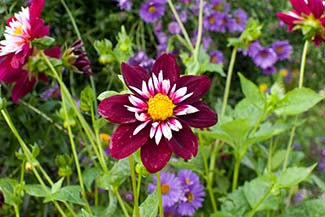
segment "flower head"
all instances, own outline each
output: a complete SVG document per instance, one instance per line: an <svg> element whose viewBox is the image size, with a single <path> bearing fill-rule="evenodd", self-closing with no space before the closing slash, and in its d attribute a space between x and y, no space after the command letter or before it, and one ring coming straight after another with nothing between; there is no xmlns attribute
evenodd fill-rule
<svg viewBox="0 0 325 217"><path fill-rule="evenodd" d="M293 49L292 47L287 40L283 40L285 41L277 41L275 42L271 45L273 50L276 52L278 60L282 60L290 58L290 56L292 53Z"/></svg>
<svg viewBox="0 0 325 217"><path fill-rule="evenodd" d="M118 2L120 9L124 10L129 11L131 10L132 6L133 5L131 0L115 0Z"/></svg>
<svg viewBox="0 0 325 217"><path fill-rule="evenodd" d="M60 99L61 97L61 92L58 84L57 83L53 86L55 87L52 87L46 90L41 94L41 98L47 101L48 100L51 98L56 99Z"/></svg>
<svg viewBox="0 0 325 217"><path fill-rule="evenodd" d="M139 12L141 19L148 23L151 23L156 21L161 17L164 15L165 7L165 3L161 2L163 1L153 0L148 1L150 2L146 2L141 5Z"/></svg>
<svg viewBox="0 0 325 217"><path fill-rule="evenodd" d="M223 62L224 57L222 52L217 50L210 52L210 62L213 63L218 64Z"/></svg>
<svg viewBox="0 0 325 217"><path fill-rule="evenodd" d="M99 113L105 118L112 122L121 124L112 135L110 149L111 156L117 159L121 159L127 157L141 147L141 160L148 171L153 173L162 169L168 162L173 152L184 159L189 159L197 154L198 142L196 137L189 127L205 128L216 124L217 120L217 115L205 104L199 100L210 87L210 82L207 76L180 76L180 70L176 62L175 57L170 54L164 54L157 59L152 68L152 73L148 74L141 66L133 66L123 63L121 68L123 77L126 84L132 93L117 95L104 99L99 106Z"/></svg>
<svg viewBox="0 0 325 217"><path fill-rule="evenodd" d="M252 57L254 62L258 67L259 65L262 69L266 69L269 67L273 66L273 65L277 60L277 56L273 49L269 48L261 48L261 49L257 51L253 57Z"/></svg>
<svg viewBox="0 0 325 217"><path fill-rule="evenodd" d="M325 40L325 32L324 28L325 24L325 16L323 15L325 8L322 0L289 0L294 8L288 12L282 13L278 13L276 14L278 18L288 25L288 31L292 31L301 30L307 40L313 40L316 45L318 45Z"/></svg>
<svg viewBox="0 0 325 217"><path fill-rule="evenodd" d="M134 66L139 65L144 68L148 73L152 67L154 61L153 59L149 59L147 55L144 51L139 51L132 57L128 60L128 62L129 64Z"/></svg>
<svg viewBox="0 0 325 217"><path fill-rule="evenodd" d="M173 173L167 172L161 172L160 176L161 180L161 188L163 204L164 207L170 207L172 206L179 201L179 199L183 197L183 193L182 188L180 181ZM151 194L155 189L157 184L157 180L155 175L153 178L153 184L149 184L149 190Z"/></svg>
<svg viewBox="0 0 325 217"><path fill-rule="evenodd" d="M175 204L174 206L168 207L164 207L164 217L179 217L181 216L178 212L177 206Z"/></svg>
<svg viewBox="0 0 325 217"><path fill-rule="evenodd" d="M234 17L235 21L233 25L230 27L229 28L230 32L241 32L245 30L246 23L248 18L247 13L242 9L238 9L234 11Z"/></svg>

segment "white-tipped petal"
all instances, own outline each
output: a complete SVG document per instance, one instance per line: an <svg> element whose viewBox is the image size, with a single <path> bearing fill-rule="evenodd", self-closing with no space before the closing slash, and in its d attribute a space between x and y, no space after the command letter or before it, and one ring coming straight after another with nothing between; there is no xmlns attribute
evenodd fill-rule
<svg viewBox="0 0 325 217"><path fill-rule="evenodd" d="M149 119L148 114L144 113L141 113L139 116L139 113L135 113L135 116L137 120L143 122L148 120Z"/></svg>
<svg viewBox="0 0 325 217"><path fill-rule="evenodd" d="M183 115L195 113L199 111L198 109L193 106L189 105L182 105L184 106L180 106L174 110L174 114L177 115Z"/></svg>
<svg viewBox="0 0 325 217"><path fill-rule="evenodd" d="M173 118L169 120L171 121L170 122L174 125L179 129L182 129L182 125L181 124L177 119Z"/></svg>
<svg viewBox="0 0 325 217"><path fill-rule="evenodd" d="M150 130L150 138L153 138L154 137L157 130L158 129L152 126Z"/></svg>
<svg viewBox="0 0 325 217"><path fill-rule="evenodd" d="M146 98L148 98L150 97L150 95L147 85L145 81L142 81L142 91L144 96L145 94Z"/></svg>
<svg viewBox="0 0 325 217"><path fill-rule="evenodd" d="M172 137L172 132L168 125L169 124L162 123L161 126L162 132L165 138L167 138L169 141Z"/></svg>
<svg viewBox="0 0 325 217"><path fill-rule="evenodd" d="M170 81L168 80L163 80L162 85L162 93L164 94L168 94L170 87Z"/></svg>
<svg viewBox="0 0 325 217"><path fill-rule="evenodd" d="M152 97L155 93L155 91L153 83L153 79L151 77L148 82L148 88L151 95Z"/></svg>
<svg viewBox="0 0 325 217"><path fill-rule="evenodd" d="M128 98L131 104L137 107L146 107L147 105L145 102L133 95L130 95Z"/></svg>
<svg viewBox="0 0 325 217"><path fill-rule="evenodd" d="M160 125L157 129L155 136L155 143L158 145L160 143L162 136L162 129Z"/></svg>
<svg viewBox="0 0 325 217"><path fill-rule="evenodd" d="M141 124L137 127L135 129L133 132L133 135L135 135L139 133L143 128L145 128L150 121L147 121Z"/></svg>
<svg viewBox="0 0 325 217"><path fill-rule="evenodd" d="M174 96L171 96L171 98L173 102L176 101L177 101L185 95L187 91L187 87L183 87L179 89L172 95Z"/></svg>
<svg viewBox="0 0 325 217"><path fill-rule="evenodd" d="M138 108L126 105L124 105L127 109L128 111L136 113L137 112L141 112L145 109L141 108Z"/></svg>

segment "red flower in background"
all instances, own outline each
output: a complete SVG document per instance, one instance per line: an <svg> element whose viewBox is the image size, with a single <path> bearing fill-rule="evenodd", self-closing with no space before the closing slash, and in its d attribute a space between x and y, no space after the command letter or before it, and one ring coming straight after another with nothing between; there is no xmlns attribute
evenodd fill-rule
<svg viewBox="0 0 325 217"><path fill-rule="evenodd" d="M48 79L44 74L32 75L27 71L23 67L26 63L31 55L33 55L34 49L31 45L32 40L36 38L41 38L49 34L49 27L44 25L44 21L40 17L42 11L44 0L33 0L30 7L24 8L18 13L8 19L4 35L5 39L0 42L0 81L4 81L6 83L15 83L12 92L12 98L15 103L17 103L21 97L31 91L35 83L38 78L45 81ZM60 48L54 48L45 52L49 56L59 58L60 56Z"/></svg>
<svg viewBox="0 0 325 217"><path fill-rule="evenodd" d="M110 152L111 156L117 159L121 159L130 155L141 147L141 160L149 172L153 173L162 169L168 162L173 152L177 155L185 159L189 159L197 154L198 142L190 127L203 128L209 127L217 123L217 115L205 104L200 99L210 86L210 82L207 76L180 76L180 70L174 57L169 54L164 54L157 59L152 68L152 73L149 75L141 66L132 66L122 63L122 73L125 83L132 92L131 94L125 94L117 95L104 99L99 105L99 113L105 118L112 122L121 124L112 135L111 139Z"/></svg>
<svg viewBox="0 0 325 217"><path fill-rule="evenodd" d="M294 8L288 12L284 13L278 13L275 15L285 23L288 24L288 30L291 31L301 30L307 40L313 40L316 45L319 45L323 41L325 41L325 29L324 31L325 23L325 16L323 15L325 8L322 0L289 0Z"/></svg>

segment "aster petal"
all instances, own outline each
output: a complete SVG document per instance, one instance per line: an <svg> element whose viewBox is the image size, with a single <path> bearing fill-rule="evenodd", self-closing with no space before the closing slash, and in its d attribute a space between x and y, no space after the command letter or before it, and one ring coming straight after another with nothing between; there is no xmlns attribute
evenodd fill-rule
<svg viewBox="0 0 325 217"><path fill-rule="evenodd" d="M308 5L312 12L315 18L320 18L323 13L325 8L324 9L323 1L321 0L311 0L313 1L308 1Z"/></svg>
<svg viewBox="0 0 325 217"><path fill-rule="evenodd" d="M203 128L210 127L216 124L218 119L217 116L217 114L213 111L205 104L201 102L197 102L197 103L192 104L193 106L199 110L199 111L195 113L182 116L178 116L178 119L182 122L192 127L199 128Z"/></svg>
<svg viewBox="0 0 325 217"><path fill-rule="evenodd" d="M167 164L170 159L172 152L169 146L165 140L165 139L162 140L159 145L155 144L154 140L149 139L146 143L142 146L140 156L141 154L141 159L143 164L150 173L154 173L160 170Z"/></svg>
<svg viewBox="0 0 325 217"><path fill-rule="evenodd" d="M175 57L171 54L163 54L156 60L153 66L152 71L157 77L162 70L164 79L169 79L172 85L179 77L180 75L180 69L178 65L177 64Z"/></svg>
<svg viewBox="0 0 325 217"><path fill-rule="evenodd" d="M193 93L189 98L185 99L183 99L182 103L184 103L189 104L197 101L201 98L202 98L205 93L207 92L210 87L210 81L208 77L204 75L198 76L186 75L188 76L182 76L176 83L177 87L187 87L187 93Z"/></svg>
<svg viewBox="0 0 325 217"><path fill-rule="evenodd" d="M308 6L306 2L304 1L306 0L290 0L291 3L294 9L300 14L305 13L303 14L308 15L312 12L311 11Z"/></svg>
<svg viewBox="0 0 325 217"><path fill-rule="evenodd" d="M122 71L122 75L125 82L128 87L132 86L141 90L143 81L147 82L149 78L149 76L148 74L142 67L138 66L132 66L125 63L122 63L121 67ZM137 92L132 89L131 89L133 92L137 94Z"/></svg>
<svg viewBox="0 0 325 217"><path fill-rule="evenodd" d="M27 94L32 91L34 85L36 81L34 77L30 78L29 75L30 74L26 71L21 71L21 73L12 90L12 92L11 96L14 103L18 103L21 97L25 96Z"/></svg>
<svg viewBox="0 0 325 217"><path fill-rule="evenodd" d="M149 127L146 127L139 132L135 135L132 134L139 125L139 121L135 123L127 124L123 124L118 127L113 134L111 138L111 143L109 148L109 152L113 158L117 159L121 159L127 157L145 144L147 142L148 138L149 131Z"/></svg>
<svg viewBox="0 0 325 217"><path fill-rule="evenodd" d="M190 128L184 124L183 125L183 130L182 128L179 132L175 132L173 133L173 137L168 143L168 144L173 152L177 155L187 160L191 158L192 156L196 156L197 155L198 147L198 141L196 136L195 136Z"/></svg>
<svg viewBox="0 0 325 217"><path fill-rule="evenodd" d="M116 95L105 99L99 104L98 109L99 114L108 120L115 123L123 123L121 124L132 123L136 121L135 114L131 112L124 106L129 105L130 105L129 98L130 94L122 94L120 95Z"/></svg>

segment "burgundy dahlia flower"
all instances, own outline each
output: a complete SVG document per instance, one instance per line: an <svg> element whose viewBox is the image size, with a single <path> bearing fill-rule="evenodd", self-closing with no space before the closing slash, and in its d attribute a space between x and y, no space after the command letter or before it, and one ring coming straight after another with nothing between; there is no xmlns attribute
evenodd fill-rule
<svg viewBox="0 0 325 217"><path fill-rule="evenodd" d="M117 159L121 159L130 155L141 147L141 160L149 172L153 173L162 169L168 162L173 152L184 159L189 159L197 154L198 144L197 138L189 127L204 128L209 127L217 123L217 115L205 104L200 100L203 95L210 87L210 82L207 76L180 76L180 70L176 62L175 57L170 54L164 54L157 59L152 68L152 73L148 74L141 66L132 66L122 63L122 74L125 82L132 93L117 95L104 99L99 106L99 112L103 117L112 122L121 124L112 135L110 149L111 156Z"/></svg>
<svg viewBox="0 0 325 217"><path fill-rule="evenodd" d="M294 31L300 29L308 40L313 40L316 45L319 45L323 41L325 41L325 16L323 15L325 8L322 0L289 0L294 8L288 12L284 13L281 12L276 14L279 19L288 25L288 31Z"/></svg>
<svg viewBox="0 0 325 217"><path fill-rule="evenodd" d="M37 75L37 73L32 74L25 70L23 66L27 63L28 59L33 53L34 49L31 45L31 42L36 38L41 38L49 34L49 27L44 25L44 21L40 17L42 9L45 0L33 0L30 7L24 8L18 13L8 19L4 35L5 39L0 42L0 81L4 81L6 83L15 83L12 92L12 98L15 103L17 103L21 97L31 91L38 78L46 81L47 77L42 74ZM60 48L54 48L45 52L49 56L58 58L60 55Z"/></svg>

